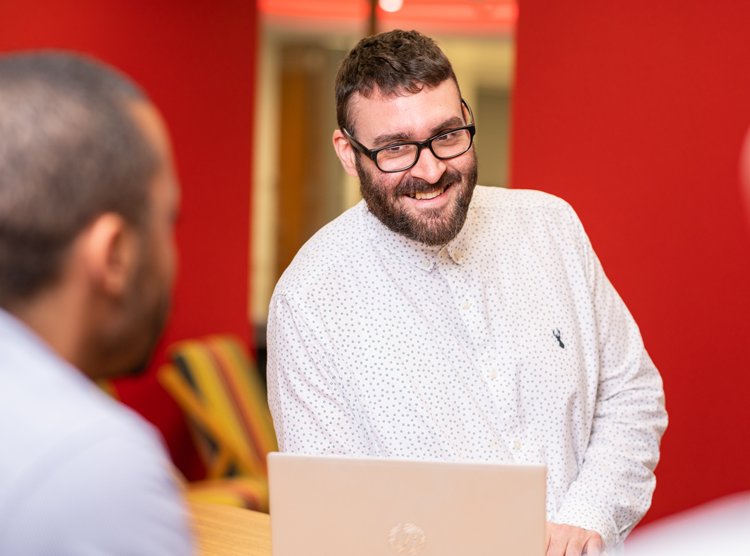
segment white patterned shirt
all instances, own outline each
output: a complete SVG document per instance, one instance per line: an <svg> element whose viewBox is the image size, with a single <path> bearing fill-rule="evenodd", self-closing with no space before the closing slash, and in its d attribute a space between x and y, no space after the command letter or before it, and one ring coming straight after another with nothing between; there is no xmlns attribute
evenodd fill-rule
<svg viewBox="0 0 750 556"><path fill-rule="evenodd" d="M637 325L604 273L577 216L566 202L542 192L476 187L464 228L447 246L429 247L391 232L373 216L362 202L322 229L301 249L278 283L271 302L268 333L268 369L269 401L281 450L286 452L547 465L547 520L598 531L610 550L618 545L651 505L660 440L667 423L661 377L645 351Z"/></svg>

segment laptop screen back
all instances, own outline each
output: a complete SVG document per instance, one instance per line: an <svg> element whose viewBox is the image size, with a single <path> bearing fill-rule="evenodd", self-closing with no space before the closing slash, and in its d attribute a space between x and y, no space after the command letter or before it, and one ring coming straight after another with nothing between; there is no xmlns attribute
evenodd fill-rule
<svg viewBox="0 0 750 556"><path fill-rule="evenodd" d="M393 556L397 554L428 556L512 556L541 556L544 552L545 510L545 468L541 466L500 465L477 463L456 463L385 459L312 456L272 453L268 458L273 556Z"/></svg>

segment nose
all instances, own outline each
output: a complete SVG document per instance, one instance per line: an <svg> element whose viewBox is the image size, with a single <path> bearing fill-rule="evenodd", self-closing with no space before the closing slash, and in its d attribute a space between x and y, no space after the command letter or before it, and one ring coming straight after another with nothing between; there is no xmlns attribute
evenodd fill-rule
<svg viewBox="0 0 750 556"><path fill-rule="evenodd" d="M424 148L420 153L419 158L416 165L409 170L412 176L422 179L431 184L436 183L440 178L446 169L445 162L435 157L429 148Z"/></svg>

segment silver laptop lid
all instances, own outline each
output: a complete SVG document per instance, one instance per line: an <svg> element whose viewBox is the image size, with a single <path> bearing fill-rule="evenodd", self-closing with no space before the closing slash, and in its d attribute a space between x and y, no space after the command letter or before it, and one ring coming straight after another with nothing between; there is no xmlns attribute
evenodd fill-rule
<svg viewBox="0 0 750 556"><path fill-rule="evenodd" d="M272 545L274 556L393 556L397 554L428 556L540 556L544 554L546 468L541 466L497 465L493 464L433 462L393 459L310 456L273 453L268 456Z"/></svg>

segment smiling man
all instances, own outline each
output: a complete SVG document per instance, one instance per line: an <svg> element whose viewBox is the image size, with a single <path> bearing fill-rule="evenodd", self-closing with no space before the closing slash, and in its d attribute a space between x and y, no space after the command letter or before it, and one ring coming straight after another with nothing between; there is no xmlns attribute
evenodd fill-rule
<svg viewBox="0 0 750 556"><path fill-rule="evenodd" d="M651 504L660 440L667 423L661 379L646 352L636 324L608 281L573 210L563 200L538 192L477 187L477 161L473 147L475 129L471 109L463 100L450 62L432 40L416 32L395 31L362 40L343 61L335 80L338 126L332 140L346 172L359 177L364 201L321 230L300 250L274 291L269 320L269 400L281 449L288 452L547 465L547 554L551 556L614 553Z"/></svg>

